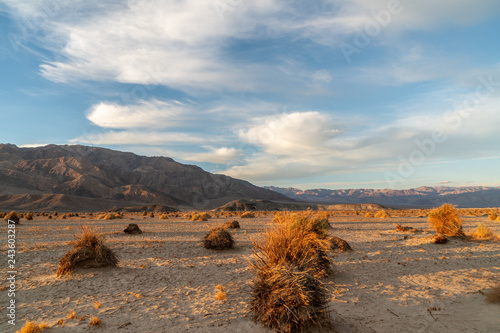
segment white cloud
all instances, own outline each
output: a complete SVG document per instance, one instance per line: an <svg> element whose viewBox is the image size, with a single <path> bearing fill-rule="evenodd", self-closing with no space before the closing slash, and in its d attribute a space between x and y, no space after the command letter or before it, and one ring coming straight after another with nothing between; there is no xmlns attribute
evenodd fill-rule
<svg viewBox="0 0 500 333"><path fill-rule="evenodd" d="M414 106L414 108L425 109L427 113L408 115L388 123L373 123L370 130L360 133L352 128L335 128L328 117L318 112L291 113L262 119L247 130L240 132L241 139L256 146L257 150L238 164L227 169L225 173L231 176L257 182L261 181L354 172L381 172L397 169L401 159L409 159L413 156L425 156L423 163L428 165L442 161L469 158L477 159L499 155L498 144L500 140L500 114L498 110L500 106L500 97L491 95L470 108L453 110L429 109L427 105ZM474 95L454 96L461 101L474 100ZM443 134L436 141L435 132Z"/></svg>
<svg viewBox="0 0 500 333"><path fill-rule="evenodd" d="M134 130L127 130L123 131L96 132L84 134L69 141L75 143L97 145L174 145L197 144L201 144L209 142L218 142L221 138L200 137L194 136L186 133L170 132L146 131Z"/></svg>
<svg viewBox="0 0 500 333"><path fill-rule="evenodd" d="M119 129L142 128L163 128L172 127L178 125L181 119L187 117L192 111L188 106L176 101L167 101L169 102L154 100L148 101L141 101L137 104L133 105L121 105L113 103L103 102L91 107L87 114L87 118L93 123L101 127Z"/></svg>
<svg viewBox="0 0 500 333"><path fill-rule="evenodd" d="M292 155L308 153L312 151L319 152L325 149L325 142L337 134L339 130L334 128L329 117L318 112L296 112L292 113L282 114L258 119L256 124L248 129L241 130L239 135L242 140L246 142L262 146L264 151L270 154L279 155Z"/></svg>
<svg viewBox="0 0 500 333"><path fill-rule="evenodd" d="M19 17L23 25L33 25L33 30L41 32L36 36L44 36L41 46L51 48L59 57L40 66L46 78L58 82L92 80L139 84L159 84L181 89L266 91L283 85L296 75L303 76L303 72L281 72L274 66L261 61L244 60L226 49L234 40L272 40L291 35L294 39L305 38L334 46L375 20L374 12L386 10L389 2L385 0L367 1L355 0L338 2L322 1L317 7L305 8L299 3L290 3L279 0L242 1L238 0L197 1L193 0L175 1L112 1L106 2L58 1L56 5L50 6L40 1L16 1L2 0ZM451 3L445 0L407 1L401 0L402 12L394 16L389 25L384 29L398 32L443 24L470 24L499 11L500 5L499 1L484 1L478 3L462 0ZM314 80L327 84L333 79L329 73L312 70L310 76Z"/></svg>
<svg viewBox="0 0 500 333"><path fill-rule="evenodd" d="M234 148L222 147L218 148L210 147L205 147L209 152L202 153L182 154L181 156L184 160L202 162L208 162L220 164L227 164L235 160L241 156L242 152L241 150Z"/></svg>

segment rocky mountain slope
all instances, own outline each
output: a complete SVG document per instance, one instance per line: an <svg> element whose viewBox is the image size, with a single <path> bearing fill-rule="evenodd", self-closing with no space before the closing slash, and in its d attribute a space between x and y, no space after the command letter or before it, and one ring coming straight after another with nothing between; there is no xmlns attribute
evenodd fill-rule
<svg viewBox="0 0 500 333"><path fill-rule="evenodd" d="M166 157L148 157L101 148L76 145L51 145L34 148L22 148L9 144L0 144L0 209L30 209L30 202L35 203L33 209L49 209L53 207L63 210L88 210L95 203L96 210L101 210L107 207L128 207L136 205L161 205L202 209L213 208L237 199L259 199L292 201L284 195L255 186L246 181L209 173L196 166L182 164Z"/></svg>
<svg viewBox="0 0 500 333"><path fill-rule="evenodd" d="M271 190L297 200L321 202L324 203L374 203L390 207L418 207L425 208L438 206L444 203L451 203L463 208L500 207L500 187L486 187L482 186L466 187L423 187L405 190L375 189L345 189L339 190L319 189L303 190L292 188L266 187Z"/></svg>

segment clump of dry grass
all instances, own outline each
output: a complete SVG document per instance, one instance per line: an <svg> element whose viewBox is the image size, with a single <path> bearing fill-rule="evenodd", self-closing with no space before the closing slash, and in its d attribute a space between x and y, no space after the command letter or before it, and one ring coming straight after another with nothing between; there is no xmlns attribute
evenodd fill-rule
<svg viewBox="0 0 500 333"><path fill-rule="evenodd" d="M203 245L206 249L223 250L232 248L234 244L234 241L230 233L226 230L222 228L214 228L209 231L205 236L203 240Z"/></svg>
<svg viewBox="0 0 500 333"><path fill-rule="evenodd" d="M26 215L24 216L26 220L33 220L33 214L31 213L26 213L28 214L24 214Z"/></svg>
<svg viewBox="0 0 500 333"><path fill-rule="evenodd" d="M439 234L450 236L463 236L462 223L461 219L456 209L450 204L446 203L441 206L430 211L428 217L429 222L435 229Z"/></svg>
<svg viewBox="0 0 500 333"><path fill-rule="evenodd" d="M254 218L255 216L256 215L252 212L246 212L242 214L241 217L242 218Z"/></svg>
<svg viewBox="0 0 500 333"><path fill-rule="evenodd" d="M486 226L483 224L479 223L476 230L475 231L472 235L472 239L479 240L487 240L491 239L495 237L494 233Z"/></svg>
<svg viewBox="0 0 500 333"><path fill-rule="evenodd" d="M240 225L238 221L236 220L232 220L234 221L228 221L223 224L221 228L236 229L240 229Z"/></svg>
<svg viewBox="0 0 500 333"><path fill-rule="evenodd" d="M75 268L89 268L112 267L118 265L118 260L113 251L104 245L104 236L96 233L93 229L88 226L83 226L81 235L75 235L75 239L72 243L74 248L66 253L59 262L59 266L56 275L61 276L71 273Z"/></svg>
<svg viewBox="0 0 500 333"><path fill-rule="evenodd" d="M495 213L493 213L489 215L489 220L492 220L493 221L497 219L498 217L499 216Z"/></svg>
<svg viewBox="0 0 500 333"><path fill-rule="evenodd" d="M76 313L73 309L67 316L68 319L74 319L78 316L76 316Z"/></svg>
<svg viewBox="0 0 500 333"><path fill-rule="evenodd" d="M29 321L25 323L25 325L20 329L22 330L17 330L16 333L40 333L45 329L49 328L51 327L47 324L42 322L42 323L38 325L33 321Z"/></svg>
<svg viewBox="0 0 500 333"><path fill-rule="evenodd" d="M209 213L205 212L201 212L199 213L192 213L190 219L193 221L206 221L211 218L211 215Z"/></svg>
<svg viewBox="0 0 500 333"><path fill-rule="evenodd" d="M500 283L499 285L495 287L486 294L486 302L496 304L500 304Z"/></svg>
<svg viewBox="0 0 500 333"><path fill-rule="evenodd" d="M300 230L307 233L310 232L314 233L321 238L325 238L327 233L327 229L330 229L331 227L328 220L328 214L323 213L301 212L292 213L288 212L277 212L272 222L277 223L283 225L287 225L292 228Z"/></svg>
<svg viewBox="0 0 500 333"><path fill-rule="evenodd" d="M7 223L8 220L10 220L16 223L16 224L19 223L20 219L20 218L16 212L14 211L11 212L5 215L4 219Z"/></svg>
<svg viewBox="0 0 500 333"><path fill-rule="evenodd" d="M100 319L97 317L93 315L91 315L89 320L89 324L88 325L90 326L99 327L102 323L101 319Z"/></svg>
<svg viewBox="0 0 500 333"><path fill-rule="evenodd" d="M327 254L330 248L330 242L326 238L326 229L328 225L328 214L314 214L304 212L302 213L276 213L274 221L278 224L274 229L267 231L263 239L259 240L253 240L253 258L250 263L251 269L256 272L256 278L253 282L250 306L254 320L261 322L264 326L280 332L301 332L307 327L318 324L329 323L327 315L327 292L319 279L332 273L332 263Z"/></svg>
<svg viewBox="0 0 500 333"><path fill-rule="evenodd" d="M446 236L440 234L435 236L434 236L432 240L432 243L437 244L443 244L449 241L448 240L446 237Z"/></svg>
<svg viewBox="0 0 500 333"><path fill-rule="evenodd" d="M352 249L350 245L344 240L338 237L334 236L333 236L331 237L330 238L330 245L332 250L348 251L352 251Z"/></svg>
<svg viewBox="0 0 500 333"><path fill-rule="evenodd" d="M127 227L123 232L127 234L140 234L144 233L142 231L137 224L129 224Z"/></svg>
<svg viewBox="0 0 500 333"><path fill-rule="evenodd" d="M105 214L101 214L99 217L98 215L98 219L109 220L117 219L121 219L123 217L119 214L115 213L107 213Z"/></svg>
<svg viewBox="0 0 500 333"><path fill-rule="evenodd" d="M380 211L379 211L373 216L376 218L388 218L392 217L386 212L388 211L382 210Z"/></svg>
<svg viewBox="0 0 500 333"><path fill-rule="evenodd" d="M227 294L225 292L226 287L225 287L221 285L217 285L216 288L217 292L216 296L215 296L217 300L226 300L227 298Z"/></svg>
<svg viewBox="0 0 500 333"><path fill-rule="evenodd" d="M330 247L329 241L321 237L316 233L306 229L297 228L294 224L281 224L272 230L266 232L264 239L259 241L253 240L253 249L255 258L254 267L259 270L266 270L274 266L279 265L285 262L296 265L303 269L309 268L314 271L315 277L324 277L332 274L332 263L327 254Z"/></svg>
<svg viewBox="0 0 500 333"><path fill-rule="evenodd" d="M374 217L374 216L373 212L367 212L365 215L365 217L369 218Z"/></svg>
<svg viewBox="0 0 500 333"><path fill-rule="evenodd" d="M306 328L318 324L328 324L327 309L327 292L323 285L312 273L311 269L304 270L295 265L287 263L282 263L258 272L257 278L252 287L252 296L250 302L250 308L253 313L253 319L261 323L266 327L284 333L301 332Z"/></svg>
<svg viewBox="0 0 500 333"><path fill-rule="evenodd" d="M159 219L168 219L168 215L166 214L161 214L159 217Z"/></svg>

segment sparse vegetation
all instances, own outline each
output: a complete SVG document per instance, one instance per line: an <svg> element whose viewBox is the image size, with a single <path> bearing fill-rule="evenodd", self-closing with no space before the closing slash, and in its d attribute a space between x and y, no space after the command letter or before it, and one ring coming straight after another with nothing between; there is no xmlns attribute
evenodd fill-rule
<svg viewBox="0 0 500 333"><path fill-rule="evenodd" d="M168 214L161 214L159 217L159 219L168 219Z"/></svg>
<svg viewBox="0 0 500 333"><path fill-rule="evenodd" d="M232 248L234 244L234 241L230 233L226 230L222 228L215 228L210 230L208 234L206 234L203 240L203 245L206 249L223 250Z"/></svg>
<svg viewBox="0 0 500 333"><path fill-rule="evenodd" d="M491 232L489 228L483 224L479 223L476 230L475 231L472 235L472 238L476 240L487 240L492 239L495 235Z"/></svg>
<svg viewBox="0 0 500 333"><path fill-rule="evenodd" d="M98 219L101 220L106 220L121 219L122 217L122 216L116 213L105 213L107 214L102 214L98 216Z"/></svg>
<svg viewBox="0 0 500 333"><path fill-rule="evenodd" d="M382 210L380 211L379 211L373 216L376 218L388 218L392 217L386 212L388 211Z"/></svg>
<svg viewBox="0 0 500 333"><path fill-rule="evenodd" d="M222 226L222 228L233 229L240 229L240 225L238 221L236 220L232 220L234 221L229 221L225 222Z"/></svg>
<svg viewBox="0 0 500 333"><path fill-rule="evenodd" d="M16 333L40 333L45 329L51 327L47 324L42 322L42 323L38 325L33 321L29 321L25 323L25 325L20 329L22 330L17 330Z"/></svg>
<svg viewBox="0 0 500 333"><path fill-rule="evenodd" d="M144 233L142 231L137 224L129 224L125 230L124 228L124 233L129 234L140 234Z"/></svg>
<svg viewBox="0 0 500 333"><path fill-rule="evenodd" d="M492 220L493 221L497 219L498 217L499 216L495 213L493 213L489 215L489 220Z"/></svg>
<svg viewBox="0 0 500 333"><path fill-rule="evenodd" d="M26 214L25 214L24 218L27 220L33 220L33 215L32 213L28 213Z"/></svg>
<svg viewBox="0 0 500 333"><path fill-rule="evenodd" d="M449 241L448 240L444 235L439 234L435 236L434 236L432 240L432 243L437 244L443 244Z"/></svg>
<svg viewBox="0 0 500 333"><path fill-rule="evenodd" d="M463 236L464 234L462 230L462 222L460 217L456 209L450 204L446 203L441 206L430 211L428 217L429 223L434 227L438 234L442 234L448 236Z"/></svg>
<svg viewBox="0 0 500 333"><path fill-rule="evenodd" d="M211 215L209 213L205 212L201 212L199 213L192 213L190 219L193 221L206 221L211 218Z"/></svg>
<svg viewBox="0 0 500 333"><path fill-rule="evenodd" d="M67 316L68 319L74 319L78 316L76 316L76 313L73 309Z"/></svg>
<svg viewBox="0 0 500 333"><path fill-rule="evenodd" d="M256 259L253 265L257 270L265 270L285 262L295 265L302 269L310 268L314 271L314 275L318 277L328 276L331 272L332 263L326 254L330 248L330 243L311 228L306 226L314 222L297 224L294 216L290 215L290 220L287 222L282 222L272 230L266 232L264 239L257 241L253 241L254 254Z"/></svg>
<svg viewBox="0 0 500 333"><path fill-rule="evenodd" d="M352 251L352 249L350 245L344 240L338 237L334 236L333 236L331 237L330 238L330 245L332 250L348 251Z"/></svg>
<svg viewBox="0 0 500 333"><path fill-rule="evenodd" d="M82 228L82 234L74 236L77 238L73 242L73 250L68 251L59 262L59 266L56 274L59 276L70 274L74 269L79 267L84 268L89 268L110 267L118 265L118 260L114 252L104 245L104 236L97 234L94 230L87 226Z"/></svg>
<svg viewBox="0 0 500 333"><path fill-rule="evenodd" d="M254 218L255 216L256 215L252 212L244 212L241 216L241 218Z"/></svg>
<svg viewBox="0 0 500 333"><path fill-rule="evenodd" d="M102 321L97 317L93 315L91 315L89 319L89 326L98 327L102 324Z"/></svg>
<svg viewBox="0 0 500 333"><path fill-rule="evenodd" d="M311 232L316 234L321 238L326 238L327 229L331 228L328 219L328 215L323 213L299 212L292 213L286 212L277 212L272 222L277 223L284 225L288 225L291 229L292 228L298 229L306 233Z"/></svg>
<svg viewBox="0 0 500 333"><path fill-rule="evenodd" d="M256 280L253 285L252 296L250 303L250 308L253 313L253 319L261 323L266 327L284 333L301 332L309 326L328 323L327 312L328 299L326 290L320 281L315 277L311 268L303 269L296 265L284 262L258 271Z"/></svg>
<svg viewBox="0 0 500 333"><path fill-rule="evenodd" d="M7 223L8 220L10 220L16 223L16 224L19 223L20 219L20 218L16 212L14 211L11 212L5 215L4 219Z"/></svg>
<svg viewBox="0 0 500 333"><path fill-rule="evenodd" d="M367 212L365 215L365 217L370 218L374 217L374 216L373 212Z"/></svg>
<svg viewBox="0 0 500 333"><path fill-rule="evenodd" d="M227 294L225 292L226 287L219 285L217 285L216 288L217 292L216 297L217 300L226 300L227 298Z"/></svg>

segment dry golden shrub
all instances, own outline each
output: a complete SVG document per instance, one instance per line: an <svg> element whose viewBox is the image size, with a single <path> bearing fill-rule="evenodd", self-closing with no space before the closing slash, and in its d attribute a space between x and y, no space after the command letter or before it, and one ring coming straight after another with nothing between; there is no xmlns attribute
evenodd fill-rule
<svg viewBox="0 0 500 333"><path fill-rule="evenodd" d="M194 221L206 221L211 218L211 215L209 213L205 212L202 212L198 213L192 213L190 217L191 220Z"/></svg>
<svg viewBox="0 0 500 333"><path fill-rule="evenodd" d="M89 324L87 325L91 326L98 327L102 324L102 321L97 317L93 315L92 314L89 320Z"/></svg>
<svg viewBox="0 0 500 333"><path fill-rule="evenodd" d="M479 223L476 230L475 231L472 235L472 238L476 240L488 240L494 237L495 236L488 227L480 223Z"/></svg>
<svg viewBox="0 0 500 333"><path fill-rule="evenodd" d="M59 262L59 266L56 274L59 276L70 274L74 269L79 267L86 268L111 267L118 265L118 260L113 251L104 245L104 236L96 233L90 226L83 226L81 229L82 231L80 235L75 235L75 239L72 243L74 248L66 253Z"/></svg>
<svg viewBox="0 0 500 333"><path fill-rule="evenodd" d="M217 300L226 300L227 298L227 294L225 292L226 287L219 285L217 285L216 288L217 292L216 297Z"/></svg>
<svg viewBox="0 0 500 333"><path fill-rule="evenodd" d="M252 286L252 295L250 301L250 306L254 320L260 322L266 327L283 333L302 332L306 328L315 325L328 326L329 322L328 315L328 293L324 286L312 273L311 269L302 269L292 264L282 263L258 272L257 277Z"/></svg>
<svg viewBox="0 0 500 333"><path fill-rule="evenodd" d="M331 246L329 241L321 237L316 233L309 230L298 228L289 223L282 223L273 229L267 231L263 239L259 241L253 239L253 250L255 258L253 265L254 269L259 270L266 270L271 267L285 263L293 264L304 269L309 268L313 271L316 277L321 277L328 276L332 271L332 263L327 254Z"/></svg>
<svg viewBox="0 0 500 333"><path fill-rule="evenodd" d="M16 333L40 333L46 328L50 328L47 324L43 323L39 325L38 325L33 321L29 321L25 323L25 325L20 329L22 330L17 330ZM39 326L41 325L42 327Z"/></svg>
<svg viewBox="0 0 500 333"><path fill-rule="evenodd" d="M16 223L19 223L20 219L19 215L14 211L11 212L5 215L4 220L4 221L8 222L6 221L10 220Z"/></svg>
<svg viewBox="0 0 500 333"><path fill-rule="evenodd" d="M462 222L457 210L450 204L446 203L441 206L430 211L428 215L428 220L432 227L434 227L437 233L449 236L463 236L464 234L462 228Z"/></svg>
<svg viewBox="0 0 500 333"><path fill-rule="evenodd" d="M209 231L205 236L202 242L204 247L207 249L222 250L229 249L233 248L234 241L230 233L224 228L214 228Z"/></svg>
<svg viewBox="0 0 500 333"><path fill-rule="evenodd" d="M282 225L287 225L291 228L302 230L304 232L312 232L316 234L322 238L326 238L327 230L331 228L328 218L329 218L329 214L325 212L319 212L315 213L311 212L277 212L273 218L272 222Z"/></svg>
<svg viewBox="0 0 500 333"><path fill-rule="evenodd" d="M376 218L388 218L392 217L386 212L388 211L382 210L380 211L379 211L373 216Z"/></svg>
<svg viewBox="0 0 500 333"><path fill-rule="evenodd" d="M243 212L245 213L241 214L241 218L254 218L255 216L256 215L252 212Z"/></svg>

